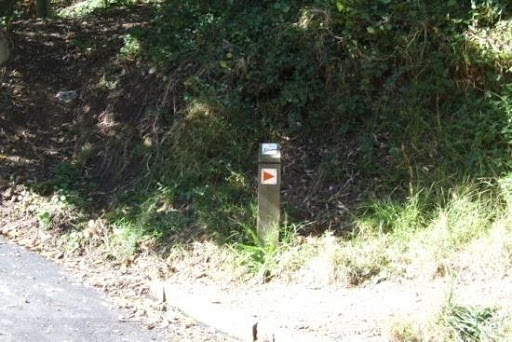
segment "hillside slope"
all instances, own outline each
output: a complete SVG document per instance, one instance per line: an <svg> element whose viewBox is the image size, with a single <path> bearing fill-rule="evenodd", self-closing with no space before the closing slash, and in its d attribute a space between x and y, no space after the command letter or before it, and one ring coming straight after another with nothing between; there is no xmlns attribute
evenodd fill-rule
<svg viewBox="0 0 512 342"><path fill-rule="evenodd" d="M58 3L55 16L47 20L28 19L22 12L4 20L14 47L10 62L0 70L0 176L2 233L59 259L90 259L89 263L106 262L118 271L132 267L137 258L151 255L167 266L151 279L172 277L182 283L198 279L228 286L288 281L303 285L351 287L389 281L453 279L457 285L509 276L512 260L510 151L511 127L512 9L507 1L298 1L118 1ZM282 231L281 246L260 246L254 236L256 191L257 145L267 140L283 144ZM57 94L69 90L78 97L67 103Z"/></svg>

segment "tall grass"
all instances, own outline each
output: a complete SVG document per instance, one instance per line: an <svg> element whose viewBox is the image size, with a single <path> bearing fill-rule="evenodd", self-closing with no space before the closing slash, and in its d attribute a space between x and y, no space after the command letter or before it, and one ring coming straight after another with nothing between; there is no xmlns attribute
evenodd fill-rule
<svg viewBox="0 0 512 342"><path fill-rule="evenodd" d="M355 226L353 235L349 238L337 238L330 232L319 238L309 240L308 259L301 267L316 275L317 279L324 284L345 285L351 286L389 279L422 279L429 280L439 277L454 277L458 279L477 279L498 277L510 270L512 254L512 222L511 218L512 208L509 201L510 192L508 177L503 177L491 188L488 181L468 183L446 192L444 198L432 199L432 192L423 190L414 194L403 203L399 203L389 200L365 207L359 216L354 218ZM301 244L281 252L284 254L304 248ZM441 204L432 207L436 202ZM285 256L280 260L288 260Z"/></svg>
<svg viewBox="0 0 512 342"><path fill-rule="evenodd" d="M411 317L398 319L391 323L388 329L387 334L390 342L487 342L510 341L512 338L510 320L510 309L495 306L477 305L463 305L456 302L453 292L450 292L442 305L438 308L434 308L430 314L421 318L414 319Z"/></svg>
<svg viewBox="0 0 512 342"><path fill-rule="evenodd" d="M137 251L137 241L149 236L163 245L209 239L232 245L239 243L257 264L267 264L281 270L299 250L312 257L290 267L295 270L318 265L326 282L360 284L376 277L433 277L460 271L463 262L456 257L476 248L477 240L494 245L500 233L507 242L512 181L503 175L510 171L511 119L510 54L510 5L502 1L459 2L453 1L298 1L294 0L221 2L167 0L147 7L155 20L126 32L117 59L138 74L137 64L158 74L159 97L149 100L137 118L117 112L124 133L105 154L100 141L73 170L77 173L103 169L89 163L109 165L120 181L133 165L135 181L120 187L106 216L126 240L129 251ZM310 214L328 217L337 234L324 233L329 225L317 227L317 236L307 240L310 246L293 242L280 249L262 250L249 238L254 220L256 145L268 139L283 142L286 172L283 180L292 222L299 225L304 219L321 222ZM131 80L114 73L101 76L128 85ZM102 4L97 1L84 1L83 13ZM315 213L304 197L319 198ZM343 211L323 209L338 206L348 209ZM509 246L503 242L501 251L507 255ZM316 183L307 176L321 174ZM123 160L122 167L112 161L117 157ZM505 53L493 48L499 41ZM115 2L104 1L105 9Z"/></svg>

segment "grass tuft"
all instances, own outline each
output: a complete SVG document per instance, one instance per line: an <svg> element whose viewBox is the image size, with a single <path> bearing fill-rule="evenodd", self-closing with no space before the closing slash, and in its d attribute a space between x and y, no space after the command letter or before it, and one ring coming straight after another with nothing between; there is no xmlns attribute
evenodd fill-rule
<svg viewBox="0 0 512 342"><path fill-rule="evenodd" d="M450 296L440 315L439 325L447 330L447 337L451 340L457 342L483 342L500 341L502 337L499 335L503 329L503 323L499 318L497 308L485 307L477 307L458 305L453 302L453 297Z"/></svg>

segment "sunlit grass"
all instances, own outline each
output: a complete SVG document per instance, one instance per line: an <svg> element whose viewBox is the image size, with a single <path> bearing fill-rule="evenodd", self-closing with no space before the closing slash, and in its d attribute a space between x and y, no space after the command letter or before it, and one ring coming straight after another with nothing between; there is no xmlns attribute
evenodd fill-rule
<svg viewBox="0 0 512 342"><path fill-rule="evenodd" d="M481 54L481 55L495 60L500 68L508 68L512 67L512 20L500 20L495 27L471 27L466 33L466 38Z"/></svg>
<svg viewBox="0 0 512 342"><path fill-rule="evenodd" d="M390 202L373 205L355 220L354 235L350 238L339 238L328 232L321 237L311 237L299 243L292 239L280 249L273 250L271 255L275 267L283 277L294 278L293 273L307 273L321 284L344 286L363 285L369 282L387 280L410 279L421 279L430 280L440 277L450 277L471 279L502 276L511 269L512 251L512 222L510 216L512 210L504 199L508 198L509 190L502 188L499 195L493 195L478 184L469 184L452 190L442 202L446 203L435 207L425 204L432 200L426 192L419 192L410 198L406 203L398 204ZM287 270L286 263L292 259L302 260L299 266L295 265ZM508 184L503 177L502 183Z"/></svg>
<svg viewBox="0 0 512 342"><path fill-rule="evenodd" d="M512 340L510 320L510 310L505 307L481 305L465 305L457 303L458 298L454 298L454 293L450 292L445 300L439 307L431 308L429 313L425 315L402 317L397 317L391 321L386 329L386 334L390 342L489 342L508 341Z"/></svg>
<svg viewBox="0 0 512 342"><path fill-rule="evenodd" d="M65 18L68 18L84 16L91 13L96 10L100 9L104 9L108 7L111 2L110 0L86 0L75 3L70 6L57 11L57 16Z"/></svg>

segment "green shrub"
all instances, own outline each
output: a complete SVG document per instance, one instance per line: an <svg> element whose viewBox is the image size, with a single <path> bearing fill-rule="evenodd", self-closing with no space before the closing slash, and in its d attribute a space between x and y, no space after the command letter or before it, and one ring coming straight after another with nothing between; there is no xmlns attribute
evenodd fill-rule
<svg viewBox="0 0 512 342"><path fill-rule="evenodd" d="M134 130L136 144L150 137L154 143L143 150L140 163L149 171L138 178L138 184L150 193L160 185L171 190L176 205L185 208L188 223L226 237L242 230L239 221L250 222L249 207L255 200L256 150L260 142L272 140L284 143L285 152L304 151L299 160L285 160L290 165L296 165L299 172L319 172L318 189L326 189L346 181L347 175L354 175L358 182L349 188L348 209L362 207L365 229L383 232L414 230L432 216L442 193L469 179L490 178L510 171L512 105L510 99L510 26L507 21L512 7L507 2L496 0L461 1L317 0L240 1L166 0L147 6L153 13L151 22L124 34L123 54L153 64L169 81L164 98L173 97L172 104L159 98L156 112L141 119L156 122L149 130ZM432 189L432 198L416 200L410 195L414 189ZM295 185L299 176L284 180L284 186ZM299 207L301 199L297 195L287 207ZM493 48L497 42L503 42L500 49ZM125 152L130 150L126 144L120 144Z"/></svg>

